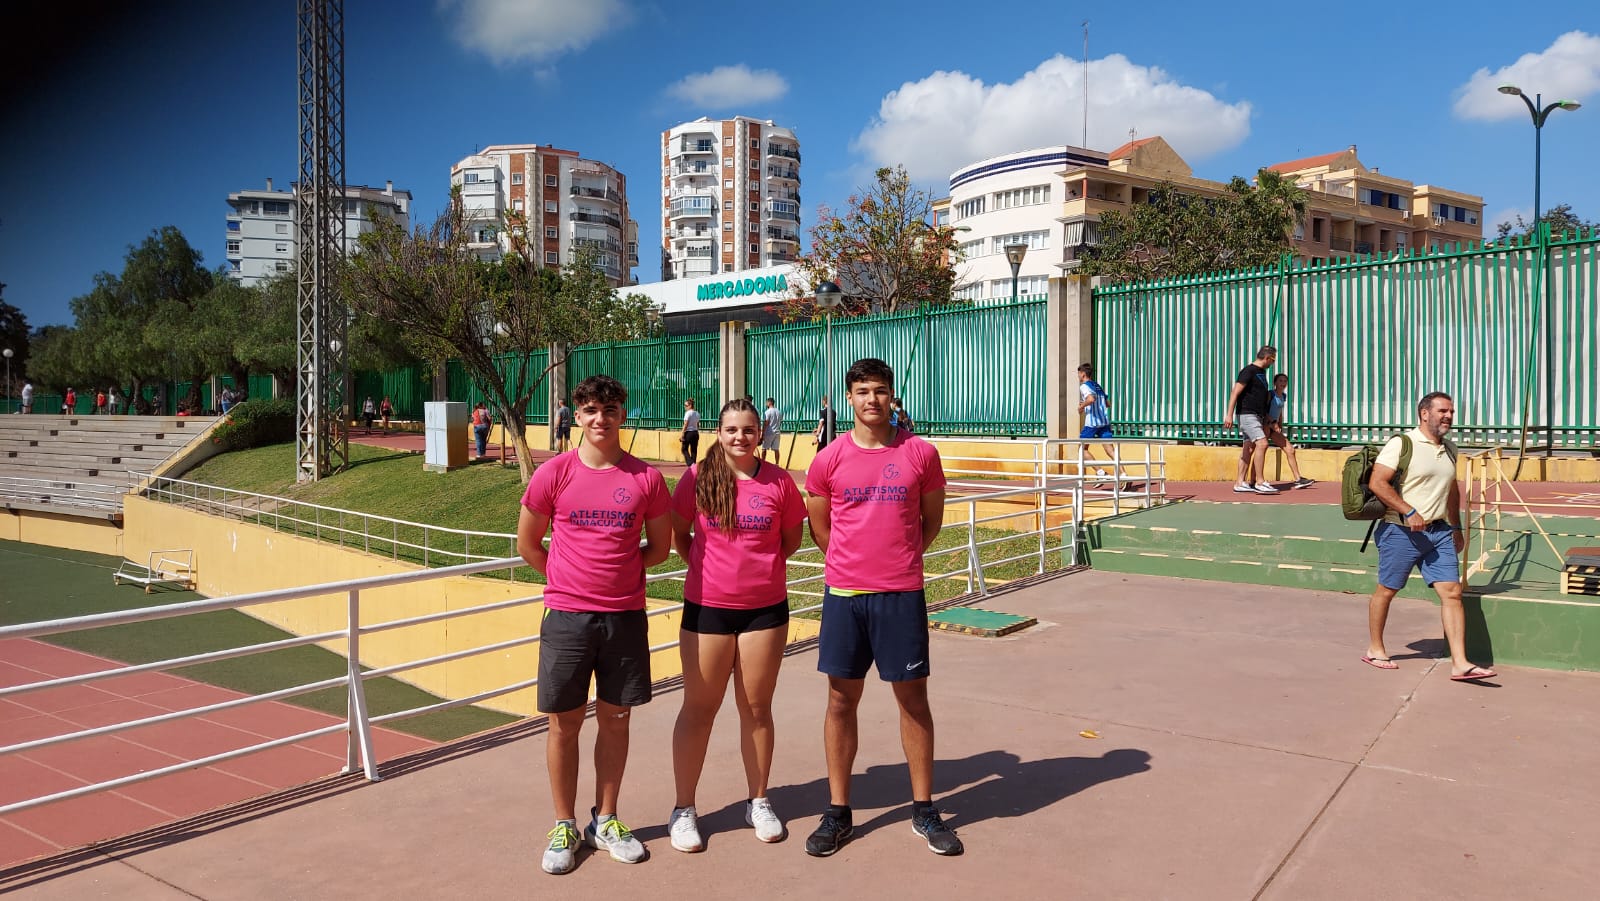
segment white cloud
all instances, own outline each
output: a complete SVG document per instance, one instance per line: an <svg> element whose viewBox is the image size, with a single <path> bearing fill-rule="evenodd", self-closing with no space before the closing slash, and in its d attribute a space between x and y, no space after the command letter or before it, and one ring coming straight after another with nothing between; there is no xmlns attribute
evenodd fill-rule
<svg viewBox="0 0 1600 901"><path fill-rule="evenodd" d="M452 31L457 42L467 49L482 54L497 65L545 61L565 52L581 49L606 32L626 25L632 16L623 0L586 0L580 3L569 0L439 0L439 9L454 16Z"/></svg>
<svg viewBox="0 0 1600 901"><path fill-rule="evenodd" d="M729 66L719 66L708 72L690 74L665 89L668 96L693 105L716 109L723 109L740 105L775 101L787 93L789 85L781 75L771 70L752 70L744 64Z"/></svg>
<svg viewBox="0 0 1600 901"><path fill-rule="evenodd" d="M1492 234L1497 230L1500 224L1504 223L1514 226L1519 217L1525 222L1531 222L1533 218L1532 207L1509 207L1484 218L1485 232Z"/></svg>
<svg viewBox="0 0 1600 901"><path fill-rule="evenodd" d="M944 180L952 171L983 158L1040 146L1083 143L1083 63L1057 54L1012 83L987 84L964 73L939 71L917 82L908 82L883 98L878 115L855 139L853 147L878 165L903 164L916 181ZM1239 145L1249 134L1250 103L1226 103L1204 90L1180 84L1160 68L1136 65L1118 53L1089 63L1089 148L1109 151L1126 142L1130 128L1140 137L1162 136L1190 163Z"/></svg>
<svg viewBox="0 0 1600 901"><path fill-rule="evenodd" d="M1524 54L1513 63L1492 72L1486 68L1480 68L1457 90L1453 111L1461 119L1490 121L1517 118L1527 115L1524 104L1515 99L1499 94L1497 88L1504 84L1513 84L1527 91L1530 101L1534 93L1540 93L1546 103L1556 100L1582 100L1600 88L1600 36L1572 30L1560 36L1544 52Z"/></svg>

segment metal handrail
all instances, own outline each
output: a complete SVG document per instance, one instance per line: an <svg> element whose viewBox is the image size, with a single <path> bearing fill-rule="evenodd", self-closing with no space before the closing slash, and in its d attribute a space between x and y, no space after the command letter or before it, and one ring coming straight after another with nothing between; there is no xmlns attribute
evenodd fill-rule
<svg viewBox="0 0 1600 901"><path fill-rule="evenodd" d="M361 592L452 577L514 570L524 564L519 557L502 557L446 567L345 580L298 587L0 627L0 640L40 638L64 633L341 594L347 596L344 627L319 633L0 688L0 699L139 673L162 671L290 648L343 641L347 665L343 675L210 704L2 746L0 756L205 714L342 686L347 694L346 721L123 777L0 805L0 816L49 803L139 782L342 731L347 735L346 774L360 769L369 781L380 780L371 729L375 724L478 703L537 686L538 678L521 680L469 696L375 716L367 710L364 683L369 679L537 643L538 635L518 635L469 648L363 671L360 663L362 638L376 633L542 602L542 590L524 597L362 625ZM925 562L954 556L960 563L925 575L925 582L964 579L967 592L987 596L994 582L985 569L1032 560L1035 574L1047 571L1047 555L1064 551L1070 564L1078 562L1083 490L1081 477L1064 477L1030 485L946 498L946 506L966 506L965 522L966 542L924 554ZM790 560L803 574L787 580L791 595L816 596L820 593L803 587L824 579L821 561ZM996 537L978 538L979 526L1018 518L1033 519L1031 527ZM1031 494L1037 503L997 514L978 516L979 503L1013 500ZM1020 540L1034 543L1028 550L991 560L982 559L984 550ZM1053 552L1049 547L1052 514L1063 515L1061 548ZM649 583L683 579L686 569L647 575ZM682 610L682 603L650 608L648 617L667 615ZM669 650L679 643L671 641L650 647L652 652ZM793 610L801 614L820 610L820 602ZM814 545L801 552L814 556L819 552Z"/></svg>

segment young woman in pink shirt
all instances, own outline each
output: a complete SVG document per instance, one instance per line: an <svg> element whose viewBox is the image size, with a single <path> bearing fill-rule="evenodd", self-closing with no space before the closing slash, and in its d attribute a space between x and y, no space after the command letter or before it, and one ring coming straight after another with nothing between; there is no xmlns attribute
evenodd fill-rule
<svg viewBox="0 0 1600 901"><path fill-rule="evenodd" d="M762 842L777 842L785 836L785 827L765 797L775 741L770 707L788 634L786 561L801 545L805 503L791 476L777 465L763 464L759 456L762 428L759 412L746 399L735 399L722 406L712 447L678 483L672 505L674 545L688 565L680 646L684 677L683 704L674 729L673 749L676 801L668 823L671 842L677 850L694 853L704 848L694 804L714 720L731 680L734 684L748 794L745 817Z"/></svg>

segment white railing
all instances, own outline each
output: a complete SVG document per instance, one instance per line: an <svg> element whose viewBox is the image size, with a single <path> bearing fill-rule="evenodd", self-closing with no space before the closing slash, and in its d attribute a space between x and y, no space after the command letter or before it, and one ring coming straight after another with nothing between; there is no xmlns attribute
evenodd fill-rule
<svg viewBox="0 0 1600 901"><path fill-rule="evenodd" d="M0 757L268 701L286 700L319 690L342 688L347 700L345 721L171 765L1 805L0 816L49 803L144 781L339 732L347 735L346 774L361 769L368 781L380 780L371 727L400 719L479 703L538 686L537 678L517 680L480 693L375 716L367 710L364 685L367 680L537 644L539 635L522 635L420 659L363 670L360 664L362 640L373 634L533 604L542 601L542 590L524 597L363 625L362 594L366 591L445 578L514 570L523 564L519 557L504 557L432 569L1 627L0 640L45 638L52 635L332 595L346 596L343 628L239 647L0 688L0 699L142 673L163 671L310 645L344 642L346 663L344 675L205 705L2 746ZM1050 565L1052 553L1068 567L1078 561L1082 480L1062 479L947 498L945 508L965 509L965 518L947 524L945 531L965 529L965 539L925 554L926 583L930 586L954 580L970 593L986 597L1001 580L1024 577L994 572L998 566L1036 574L1063 567ZM791 596L820 597L821 554L813 545L796 555L813 559L790 560L800 574L788 581ZM686 569L648 575L649 583L684 579ZM678 612L681 603L650 609L651 617ZM994 528L996 523L1021 521L1026 527L1008 531ZM676 648L677 640L651 646L652 653ZM795 613L815 612L822 606L818 603L793 609ZM983 513L982 504L1000 508L1000 513ZM1059 531L1061 541L1052 548L1051 536ZM926 563L955 558L934 568Z"/></svg>
<svg viewBox="0 0 1600 901"><path fill-rule="evenodd" d="M68 508L83 508L109 512L120 511L126 488L116 484L86 481L42 479L5 476L0 478L0 507L9 501L28 505Z"/></svg>
<svg viewBox="0 0 1600 901"><path fill-rule="evenodd" d="M931 438L927 439L938 447L953 491L990 489L1008 482L1018 482L1038 487L1051 482L1077 486L1079 503L1105 508L1113 515L1166 503L1165 449L1172 442L1129 438L1095 439ZM960 445L983 445L984 454L959 453ZM1111 447L1110 457L1105 456L1104 446Z"/></svg>
<svg viewBox="0 0 1600 901"><path fill-rule="evenodd" d="M426 567L487 560L516 554L515 534L450 528L326 506L276 496L163 477L140 476L148 481L141 492L152 499L315 539L333 541L341 546L420 562Z"/></svg>

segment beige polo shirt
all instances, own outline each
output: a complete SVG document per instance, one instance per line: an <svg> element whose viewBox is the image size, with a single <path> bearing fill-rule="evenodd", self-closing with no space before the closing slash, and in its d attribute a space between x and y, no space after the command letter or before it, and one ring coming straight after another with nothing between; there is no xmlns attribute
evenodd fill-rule
<svg viewBox="0 0 1600 901"><path fill-rule="evenodd" d="M1412 444L1411 458L1400 491L1402 500L1416 509L1425 522L1447 518L1448 502L1456 481L1455 446L1447 438L1436 444L1418 427L1406 433ZM1400 436L1394 436L1386 443L1376 460L1376 464L1393 468L1399 468L1401 453ZM1385 517L1388 522L1401 524L1401 516L1391 510Z"/></svg>

